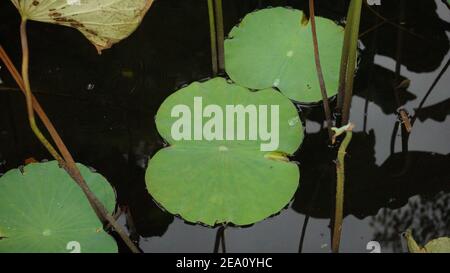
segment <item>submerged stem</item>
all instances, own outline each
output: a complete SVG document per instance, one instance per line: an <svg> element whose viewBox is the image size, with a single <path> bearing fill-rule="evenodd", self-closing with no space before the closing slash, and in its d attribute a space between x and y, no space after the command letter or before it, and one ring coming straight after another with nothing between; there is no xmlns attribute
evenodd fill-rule
<svg viewBox="0 0 450 273"><path fill-rule="evenodd" d="M335 211L333 228L332 243L332 251L335 253L339 252L340 239L341 235L343 217L344 199L344 193L345 171L345 160L346 150L352 138L352 132L354 125L350 123L349 124L339 129L333 128L336 132L335 137L345 132L345 137L339 148L338 153L336 164L337 179L336 190L336 194Z"/></svg>

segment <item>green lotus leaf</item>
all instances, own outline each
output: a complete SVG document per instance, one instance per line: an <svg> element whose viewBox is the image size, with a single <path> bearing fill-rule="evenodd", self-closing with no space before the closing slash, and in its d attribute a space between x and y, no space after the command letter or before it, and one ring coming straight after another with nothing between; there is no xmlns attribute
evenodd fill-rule
<svg viewBox="0 0 450 273"><path fill-rule="evenodd" d="M407 244L409 252L414 253L450 253L450 238L448 237L441 237L430 241L423 247L421 247L417 244L412 235L412 231L411 230L407 230L405 236L406 236Z"/></svg>
<svg viewBox="0 0 450 273"><path fill-rule="evenodd" d="M72 180L65 170L59 167L56 161L42 163L33 163L24 167L23 173L18 169L10 170L0 178L0 253L69 253L75 251L84 253L97 252L118 252L117 245L114 239L105 232L101 222L97 217L84 194L77 184ZM78 164L81 172L90 188L111 213L115 205L115 195L114 191L104 177L91 171L85 166Z"/></svg>
<svg viewBox="0 0 450 273"><path fill-rule="evenodd" d="M312 36L310 23L302 23L303 12L293 9L278 7L260 10L247 15L238 26L234 27L229 34L229 38L225 42L225 61L226 71L232 80L238 84L253 89L262 89L272 87L276 87L284 94L291 99L303 103L312 103L321 101L322 99L315 63ZM340 64L344 33L344 29L329 19L316 17L316 24L320 58L327 92L329 97L336 95L338 88Z"/></svg>
<svg viewBox="0 0 450 273"><path fill-rule="evenodd" d="M30 20L68 26L79 30L96 47L99 52L110 47L114 44L129 36L139 25L148 10L152 4L154 0L19 0L11 0L22 16Z"/></svg>
<svg viewBox="0 0 450 273"><path fill-rule="evenodd" d="M450 238L448 237L439 237L441 238L434 239L429 242L425 245L425 249L430 253L450 253Z"/></svg>
<svg viewBox="0 0 450 273"><path fill-rule="evenodd" d="M156 125L161 135L169 142L170 146L161 150L150 160L146 175L147 190L158 203L172 214L179 215L187 221L212 226L223 223L232 223L236 225L248 225L264 219L278 212L289 203L298 186L299 172L297 165L289 161L287 154L295 153L303 139L303 129L296 108L285 96L273 89L267 89L255 92L228 82L222 78L215 78L203 83L195 82L168 97L160 107L156 116ZM223 127L218 126L214 129L224 132L209 140L198 138L194 141L195 132L191 131L191 140L175 138L171 131L181 116L172 114L176 106L185 105L193 112L197 109L194 103L195 99L202 98L204 114L209 107L218 106L226 118L227 106L254 106L258 109L267 106L272 110L267 112L267 118L276 112L272 106L279 106L279 119L268 118L268 127L274 129L278 121L279 145L272 151L261 149L264 142L261 137L254 139L250 137L251 128L247 130L245 139L238 140L237 120L244 121L247 127L256 126L263 129L262 123L251 118L252 114L242 117L235 116L224 119ZM192 124L201 121L204 125L203 135L207 136L206 132L218 132L205 130L218 115L219 111L215 114L204 117L193 114L189 117ZM229 120L236 121L234 128L226 125ZM259 112L258 118L265 116Z"/></svg>

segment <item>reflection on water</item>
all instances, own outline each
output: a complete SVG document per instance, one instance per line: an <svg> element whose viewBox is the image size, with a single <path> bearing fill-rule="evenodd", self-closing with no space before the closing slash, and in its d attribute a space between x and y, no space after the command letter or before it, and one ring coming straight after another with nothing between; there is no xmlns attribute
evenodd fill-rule
<svg viewBox="0 0 450 273"><path fill-rule="evenodd" d="M127 213L119 219L145 252L213 252L217 229L187 224L157 207L145 190L144 171L149 157L165 145L155 129L154 116L161 102L181 85L210 76L209 34L206 1L192 0L158 0L154 5L140 28L129 38L101 55L74 30L38 23L30 23L31 67L31 81L34 91L77 160L98 170L116 187L121 209ZM392 134L399 105L413 115L421 100L449 58L449 32L450 12L440 0L408 1L404 19L400 24L404 32L401 59L397 55L397 41L400 0L382 1L381 7L364 8L361 26L363 46L350 119L358 126L348 152L344 223L341 250L349 252L369 252L365 247L370 240L379 240L383 252L403 251L399 234L409 227L413 229L415 237L420 244L442 235L450 235L449 211L450 175L448 168L450 164L450 122L448 118L450 71L445 72L420 112L409 141L409 151L402 152L401 137ZM326 135L321 124L323 117L321 106L300 110L307 123L307 136L301 150L293 158L299 162L301 173L300 188L291 204L278 215L246 228L226 228L225 233L227 252L297 252L306 214L311 217L305 227L304 252L330 252L329 218L333 210L335 171L334 154L326 145ZM5 69L0 69L0 173L19 166L30 156L41 159L49 157L28 129L23 98ZM308 1L252 0L225 0L224 4L226 33L247 13L257 8L288 5L300 8L306 5ZM18 66L20 59L18 30L19 17L8 0L0 3L0 41ZM346 1L318 1L317 13L340 21L346 13ZM400 83L409 80L411 84L400 89L400 101L396 101L393 92ZM400 76L395 71L397 58L402 63Z"/></svg>
<svg viewBox="0 0 450 273"><path fill-rule="evenodd" d="M429 241L436 238L448 235L450 223L450 193L438 192L440 193L431 196L425 195L411 197L406 205L399 209L394 209L384 208L375 216L371 218L370 224L375 229L374 239L390 247L395 251L402 251L403 247L401 243L400 234L410 227L413 231L415 240L421 245L425 245Z"/></svg>

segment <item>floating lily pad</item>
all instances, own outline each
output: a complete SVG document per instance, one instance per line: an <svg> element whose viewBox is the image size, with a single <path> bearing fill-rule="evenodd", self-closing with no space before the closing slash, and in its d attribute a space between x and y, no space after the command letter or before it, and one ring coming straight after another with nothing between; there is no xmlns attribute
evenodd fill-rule
<svg viewBox="0 0 450 273"><path fill-rule="evenodd" d="M236 225L248 225L264 219L278 212L289 203L299 184L299 171L297 165L289 161L286 155L294 153L303 141L303 129L295 106L282 94L272 89L267 89L255 92L230 83L220 77L201 83L195 82L168 97L161 106L156 117L156 123L159 133L172 145L161 150L150 160L146 175L146 181L148 190L155 200L172 214L178 215L190 222L198 222L211 226L222 223L232 223ZM237 129L228 139L196 140L176 139L172 134L173 124L179 120L179 116L172 116L174 107L184 105L193 111L195 97L201 97L204 109L211 105L217 105L225 114L227 105L235 105L263 107L275 105L279 106L279 145L275 151L261 151L261 144L265 143L260 138L249 140L250 130L246 133L246 140L237 140ZM195 119L200 120L207 126L210 118L199 118L194 114L189 118L193 125ZM248 117L238 119L254 126L259 126L258 121L250 123ZM269 128L276 128L276 123L269 120ZM230 133L230 127L222 130ZM229 140L233 136L236 140ZM191 136L195 133L190 131Z"/></svg>
<svg viewBox="0 0 450 273"><path fill-rule="evenodd" d="M57 24L72 27L78 29L88 39L92 42L99 52L110 47L114 44L129 36L138 26L153 2L153 0L63 0L11 0L21 14L23 16L30 20Z"/></svg>
<svg viewBox="0 0 450 273"><path fill-rule="evenodd" d="M406 236L409 252L414 253L450 253L450 238L448 237L442 237L429 241L423 248L418 245L414 239L410 230L407 230L405 236Z"/></svg>
<svg viewBox="0 0 450 273"><path fill-rule="evenodd" d="M296 101L306 103L314 103L322 100L315 63L312 36L310 23L302 23L303 14L300 10L279 7L260 10L247 15L240 24L232 29L225 43L225 62L226 70L231 79L240 85L253 89L262 89L272 87L276 87L289 98ZM329 19L316 17L316 25L321 63L327 92L329 97L336 95L338 88L341 54L343 43L344 29Z"/></svg>
<svg viewBox="0 0 450 273"><path fill-rule="evenodd" d="M83 253L94 252L118 252L117 245L114 239L103 230L102 224L91 207L83 192L64 170L60 168L56 161L44 163L33 163L24 167L23 173L18 169L11 170L0 178L0 252L59 253L68 253L74 249ZM90 188L111 213L114 209L115 203L115 193L104 177L91 171L85 166L78 164L81 172Z"/></svg>

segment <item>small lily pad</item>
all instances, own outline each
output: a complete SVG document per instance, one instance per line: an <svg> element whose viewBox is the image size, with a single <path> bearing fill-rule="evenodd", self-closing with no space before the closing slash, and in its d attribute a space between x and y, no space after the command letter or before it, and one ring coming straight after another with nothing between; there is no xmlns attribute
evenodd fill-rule
<svg viewBox="0 0 450 273"><path fill-rule="evenodd" d="M15 253L25 252L32 253L68 253L76 247L81 253L98 252L118 252L117 245L114 239L103 230L102 224L91 207L83 192L64 170L58 166L56 161L42 163L34 163L24 166L23 173L18 169L10 170L0 178L0 253L6 252ZM81 172L90 188L111 213L115 208L115 195L114 191L104 177L99 174L91 172L85 165L77 164Z"/></svg>
<svg viewBox="0 0 450 273"><path fill-rule="evenodd" d="M62 0L11 0L22 16L31 20L67 26L78 29L86 38L92 42L99 52L128 37L139 25L141 21L152 4L153 0Z"/></svg>
<svg viewBox="0 0 450 273"><path fill-rule="evenodd" d="M172 145L161 150L150 160L146 175L147 190L159 204L172 214L179 215L187 221L195 223L199 222L211 226L223 223L232 223L236 225L248 225L262 220L278 212L290 202L298 186L299 178L299 169L295 163L289 162L287 155L295 152L299 147L303 139L303 128L295 106L285 96L273 89L267 89L255 92L234 84L228 83L224 78L214 78L204 83L195 82L168 97L159 109L156 118L156 123L159 133ZM260 139L250 140L248 130L246 140L237 140L236 130L231 136L236 137L235 140L217 138L210 140L190 140L173 138L172 130L179 117L174 117L173 112L174 107L184 105L193 111L195 98L202 98L204 110L209 105L216 105L225 113L228 105L234 105L263 107L276 105L279 109L279 145L275 151L261 151L261 144L265 142ZM188 119L193 123L200 120L205 124L211 120L211 116L206 118L193 115ZM259 126L258 121L250 122L248 117L239 120L245 120L247 125ZM268 128L276 128L275 122L268 118ZM230 132L230 128L223 128L223 133ZM191 136L195 133L190 131Z"/></svg>
<svg viewBox="0 0 450 273"><path fill-rule="evenodd" d="M300 10L278 7L260 10L247 15L238 26L234 27L229 34L229 38L225 42L225 62L226 70L231 79L240 85L253 89L261 89L276 87L284 94L291 99L303 103L314 103L322 100L315 63L312 36L310 23L303 23L304 14ZM316 25L320 57L325 83L329 97L336 95L338 88L340 64L344 33L344 29L331 20L316 16Z"/></svg>

